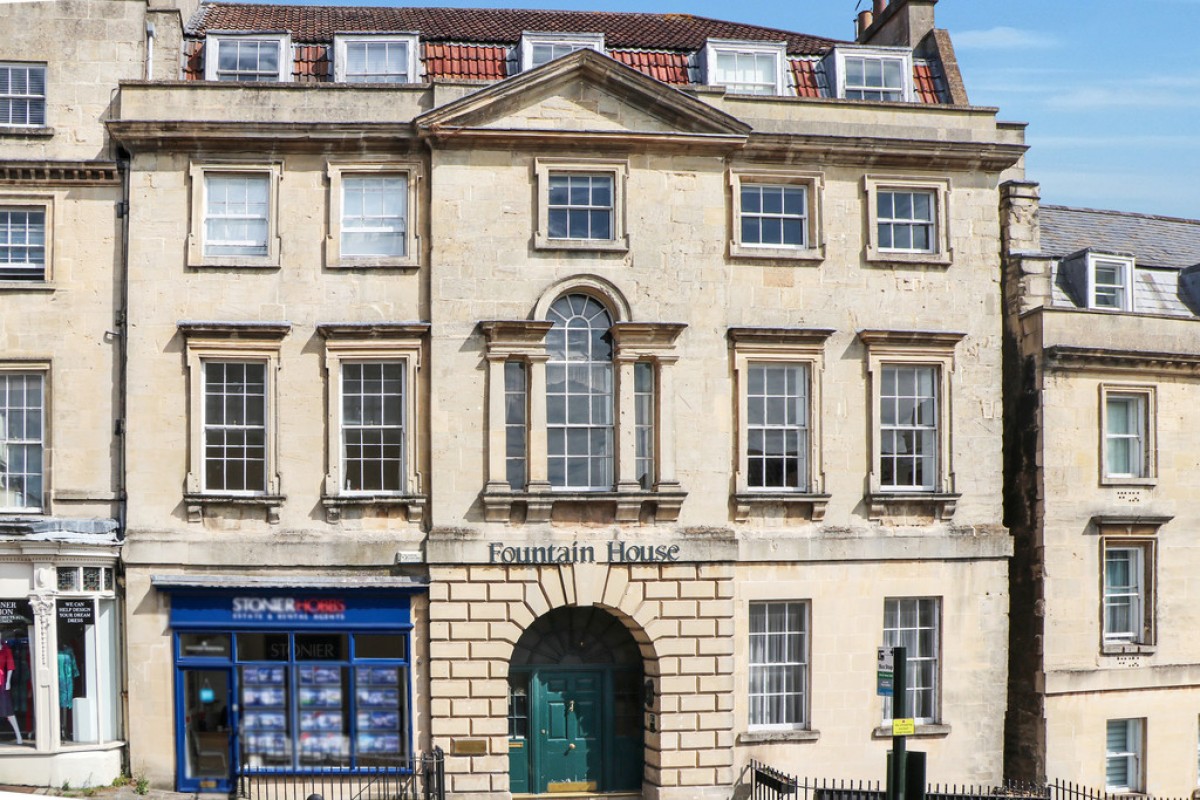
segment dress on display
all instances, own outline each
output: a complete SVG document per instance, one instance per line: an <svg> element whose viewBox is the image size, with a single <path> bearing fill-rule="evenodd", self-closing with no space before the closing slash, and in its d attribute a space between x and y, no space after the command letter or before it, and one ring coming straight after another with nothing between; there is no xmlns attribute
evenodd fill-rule
<svg viewBox="0 0 1200 800"><path fill-rule="evenodd" d="M70 649L63 649L58 654L59 692L59 703L61 708L71 708L74 695L74 682L79 673L74 654Z"/></svg>
<svg viewBox="0 0 1200 800"><path fill-rule="evenodd" d="M11 648L0 642L0 718L14 716L14 710L10 690L7 685L9 676L15 669L15 663Z"/></svg>

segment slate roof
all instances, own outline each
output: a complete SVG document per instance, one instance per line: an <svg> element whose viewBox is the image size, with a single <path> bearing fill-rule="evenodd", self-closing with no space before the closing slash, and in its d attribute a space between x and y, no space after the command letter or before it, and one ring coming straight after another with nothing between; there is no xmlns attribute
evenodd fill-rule
<svg viewBox="0 0 1200 800"><path fill-rule="evenodd" d="M1048 256L1064 257L1088 247L1095 250L1113 253L1126 253L1134 255L1138 266L1181 269L1200 263L1200 220L1193 220L1131 213L1049 205L1042 205L1040 212L1042 252Z"/></svg>
<svg viewBox="0 0 1200 800"><path fill-rule="evenodd" d="M209 30L288 30L297 43L323 43L332 41L335 32L373 32L418 31L424 41L516 44L524 31L585 33L604 32L606 48L698 51L709 38L778 42L786 41L789 55L822 55L839 42L832 39L761 26L719 20L687 14L670 14L465 8L313 6L239 3L206 3L200 6L187 24L187 35L202 36Z"/></svg>

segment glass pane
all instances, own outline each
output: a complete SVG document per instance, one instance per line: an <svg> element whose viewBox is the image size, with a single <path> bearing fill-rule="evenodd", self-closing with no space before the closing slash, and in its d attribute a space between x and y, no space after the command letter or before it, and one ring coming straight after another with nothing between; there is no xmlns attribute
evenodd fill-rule
<svg viewBox="0 0 1200 800"><path fill-rule="evenodd" d="M280 633L236 633L237 657L239 661L287 661L290 657L288 635Z"/></svg>
<svg viewBox="0 0 1200 800"><path fill-rule="evenodd" d="M297 667L298 698L299 766L327 766L344 767L350 765L349 667L336 665L320 666L309 665ZM324 635L304 635L296 634L297 661L305 657L301 652L328 655L337 645ZM349 655L338 655L332 658L344 661ZM313 639L302 645L301 639ZM343 645L346 636L341 635Z"/></svg>
<svg viewBox="0 0 1200 800"><path fill-rule="evenodd" d="M242 722L243 729L242 744L245 755L245 766L254 769L277 767L289 768L293 765L291 702L291 668L283 665L241 666Z"/></svg>
<svg viewBox="0 0 1200 800"><path fill-rule="evenodd" d="M187 778L216 780L230 778L231 740L229 676L226 670L188 670L183 673L185 757L184 773Z"/></svg>
<svg viewBox="0 0 1200 800"><path fill-rule="evenodd" d="M406 655L406 637L398 634L357 634L355 638L355 653L358 659L386 659L403 660Z"/></svg>
<svg viewBox="0 0 1200 800"><path fill-rule="evenodd" d="M227 658L231 656L231 642L229 634L221 633L181 633L179 637L181 657L194 657Z"/></svg>

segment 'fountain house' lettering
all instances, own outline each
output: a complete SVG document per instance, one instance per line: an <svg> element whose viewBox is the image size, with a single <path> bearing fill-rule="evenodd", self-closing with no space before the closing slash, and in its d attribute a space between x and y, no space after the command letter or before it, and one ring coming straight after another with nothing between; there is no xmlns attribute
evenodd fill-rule
<svg viewBox="0 0 1200 800"><path fill-rule="evenodd" d="M596 563L596 555L594 546L575 543L569 545L542 545L508 546L498 542L489 543L489 564L545 564L568 563ZM607 542L606 550L609 563L648 563L675 562L679 560L680 545L627 545L622 542Z"/></svg>

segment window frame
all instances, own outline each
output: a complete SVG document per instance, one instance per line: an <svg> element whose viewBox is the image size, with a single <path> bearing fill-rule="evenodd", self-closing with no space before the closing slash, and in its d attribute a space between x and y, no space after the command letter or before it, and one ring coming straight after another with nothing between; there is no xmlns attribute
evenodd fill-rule
<svg viewBox="0 0 1200 800"><path fill-rule="evenodd" d="M730 257L737 258L782 259L804 261L820 261L824 259L825 249L821 217L824 183L822 173L785 170L744 170L736 169L729 172L731 194ZM807 212L805 223L805 244L801 246L747 243L742 240L742 186L766 186L801 187L805 189Z"/></svg>
<svg viewBox="0 0 1200 800"><path fill-rule="evenodd" d="M752 732L811 730L812 720L811 708L812 670L812 624L811 599L777 600L755 599L747 603L747 731ZM785 605L790 621L792 606L799 607L802 629L798 632L802 639L802 662L764 662L758 665L754 661L754 648L751 644L755 636L752 620L756 607L760 607L769 615L770 606ZM798 671L798 691L791 693L800 695L802 719L792 722L755 722L755 694L753 690L753 679L755 667L767 668L780 666ZM785 636L795 635L796 631L789 630L783 632ZM765 638L770 638L771 631L764 631Z"/></svg>
<svg viewBox="0 0 1200 800"><path fill-rule="evenodd" d="M278 162L269 163L255 162L224 162L194 163L188 168L191 181L191 228L188 238L188 267L221 267L276 268L280 267L281 242L279 231L279 187L282 177L282 164ZM267 177L268 186L267 233L266 237L267 251L265 255L246 255L208 254L207 224L208 216L208 176L225 174L263 175Z"/></svg>
<svg viewBox="0 0 1200 800"><path fill-rule="evenodd" d="M913 78L913 54L911 49L902 47L865 47L850 45L838 45L831 52L826 61L827 72L832 72L831 85L834 95L838 99L872 103L891 102L912 103L915 99L915 90ZM860 98L848 98L846 94L847 58L858 58L875 59L881 62L887 60L897 60L901 62L901 98L897 100L879 100Z"/></svg>
<svg viewBox="0 0 1200 800"><path fill-rule="evenodd" d="M41 276L36 278L0 278L0 289L17 289L46 286L53 281L54 247L54 216L57 194L33 194L0 192L0 212L13 211L40 210L43 214L43 258Z"/></svg>
<svg viewBox="0 0 1200 800"><path fill-rule="evenodd" d="M1157 482L1156 433L1156 392L1154 386L1143 385L1100 384L1099 462L1100 485L1129 485L1148 486L1153 485ZM1136 401L1140 407L1138 413L1141 430L1138 445L1141 451L1141 463L1140 474L1125 474L1111 471L1109 465L1109 441L1112 436L1109 430L1110 402L1115 400Z"/></svg>
<svg viewBox="0 0 1200 800"><path fill-rule="evenodd" d="M41 381L41 435L40 439L41 455L41 491L38 505L21 507L0 505L0 514L29 515L43 515L51 513L52 444L51 433L52 422L51 391L51 365L49 361L37 359L23 360L13 359L0 362L0 376L39 376ZM8 432L4 431L0 436L6 436Z"/></svg>
<svg viewBox="0 0 1200 800"><path fill-rule="evenodd" d="M1110 529L1101 539L1100 560L1100 643L1101 653L1114 654L1143 651L1154 648L1156 641L1156 598L1157 542L1155 537L1133 537L1117 533ZM1110 551L1128 551L1137 555L1131 570L1137 582L1134 587L1136 608L1130 617L1140 621L1139 630L1110 632L1108 621L1109 602L1116 594L1110 595L1108 577L1108 555Z"/></svg>
<svg viewBox="0 0 1200 800"><path fill-rule="evenodd" d="M534 234L534 248L542 250L594 251L625 252L629 250L629 237L626 231L626 183L629 171L628 162L624 160L574 160L539 158L534 161L534 174L536 186L537 219ZM549 199L551 177L565 175L609 175L612 181L612 212L611 239L587 239L553 238L549 235L550 210Z"/></svg>
<svg viewBox="0 0 1200 800"><path fill-rule="evenodd" d="M1142 718L1106 719L1105 754L1105 782L1106 792L1141 793L1145 784L1145 768L1146 719ZM1110 784L1107 776L1109 763L1115 758L1122 758L1126 760L1126 771L1128 775L1131 758L1135 780L1119 786ZM1109 729L1115 723L1125 723L1125 750L1119 751L1108 750L1108 741ZM1129 749L1131 739L1135 747Z"/></svg>
<svg viewBox="0 0 1200 800"><path fill-rule="evenodd" d="M949 206L951 201L952 185L948 179L914 179L910 177L894 177L878 175L869 175L864 177L863 189L867 212L864 216L867 225L865 258L867 262L879 264L916 263L948 266L952 263L953 257L949 234ZM931 194L934 205L932 225L931 248L927 250L884 248L879 245L879 232L878 197L881 192L925 192Z"/></svg>
<svg viewBox="0 0 1200 800"><path fill-rule="evenodd" d="M569 45L573 47L572 53L585 48L602 54L606 54L604 33L574 33L552 32L524 31L517 47L520 71L526 72L565 56L559 56L537 65L533 63L534 49L539 46Z"/></svg>
<svg viewBox="0 0 1200 800"><path fill-rule="evenodd" d="M1088 252L1087 257L1087 309L1116 312L1134 312L1134 297L1135 261L1132 257ZM1120 306L1110 306L1102 305L1097 302L1097 289L1099 285L1097 278L1097 271L1102 261L1116 267L1124 279L1121 284L1107 284L1107 286L1118 286L1124 291Z"/></svg>
<svg viewBox="0 0 1200 800"><path fill-rule="evenodd" d="M419 35L415 32L389 32L387 33L335 33L333 44L333 79L335 83L354 84L421 84L421 61L419 55ZM350 80L351 76L349 72L348 45L357 43L402 44L406 45L405 72L406 80L402 81L362 81Z"/></svg>
<svg viewBox="0 0 1200 800"><path fill-rule="evenodd" d="M293 63L292 41L289 33L265 32L261 33L241 32L207 31L205 37L205 80L226 83L292 83ZM220 49L226 43L243 42L248 41L274 41L278 47L279 63L275 81L254 81L224 80L220 77L221 71L219 67ZM209 45L215 45L211 50Z"/></svg>
<svg viewBox="0 0 1200 800"><path fill-rule="evenodd" d="M48 101L49 91L48 80L49 74L47 62L31 62L4 60L0 60L0 69L25 69L31 73L39 69L41 73L41 94L22 94L8 93L0 95L0 98L11 102L28 102L30 110L35 107L36 101L40 100L41 121L37 123L26 122L22 123L0 120L0 132L11 131L34 131L47 128L49 124L48 118L49 106ZM27 112L27 117L32 116Z"/></svg>
<svg viewBox="0 0 1200 800"><path fill-rule="evenodd" d="M887 616L887 603L909 601L918 603L917 612L917 631L925 630L920 625L920 602L933 602L934 624L932 628L934 635L933 657L922 660L934 662L933 679L933 686L929 687L934 713L931 717L917 717L911 705L908 710L909 718L914 719L917 725L939 725L942 718L943 708L941 698L943 681L942 677L944 628L943 619L943 598L939 596L884 597L884 612L881 641L884 648L890 648L898 645L889 645L887 639L886 614ZM884 726L888 727L894 718L888 714L891 709L891 697L883 697L881 713ZM912 653L906 653L907 664L911 665L914 659ZM907 676L911 678L915 673L910 669ZM903 613L901 608L897 613ZM900 628L893 630L907 630ZM908 692L908 687L903 688Z"/></svg>
<svg viewBox="0 0 1200 800"><path fill-rule="evenodd" d="M775 42L709 38L706 42L703 51L704 83L709 86L724 88L726 94L741 97L775 97L786 96L789 85L787 49L787 41ZM771 57L774 62L774 83L770 92L742 92L731 89L731 85L718 80L717 62L719 55L740 54Z"/></svg>
<svg viewBox="0 0 1200 800"><path fill-rule="evenodd" d="M325 240L325 267L339 269L380 268L415 269L421 264L420 249L424 241L418 230L422 220L420 213L419 192L424 183L422 170L418 163L409 161L375 163L339 162L327 162L326 172L329 185L327 233ZM405 253L401 255L375 256L344 255L342 243L345 181L347 177L402 175L406 178L405 197Z"/></svg>

